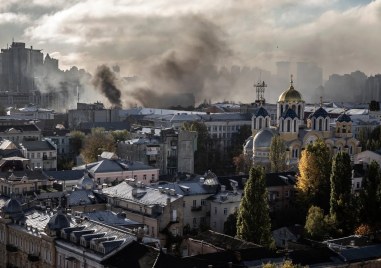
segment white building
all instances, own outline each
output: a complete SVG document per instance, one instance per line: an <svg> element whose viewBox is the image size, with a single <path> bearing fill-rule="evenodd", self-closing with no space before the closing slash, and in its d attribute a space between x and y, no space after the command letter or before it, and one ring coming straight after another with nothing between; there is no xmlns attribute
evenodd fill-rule
<svg viewBox="0 0 381 268"><path fill-rule="evenodd" d="M215 195L213 199L210 202L210 224L211 230L221 233L225 232L224 231L224 225L229 215L234 213L238 210L242 196L242 191L226 191L224 185L221 185L221 192Z"/></svg>
<svg viewBox="0 0 381 268"><path fill-rule="evenodd" d="M48 139L40 141L23 141L20 145L22 153L24 157L30 159L30 167L33 171L35 169L52 170L57 170L57 150L55 145Z"/></svg>

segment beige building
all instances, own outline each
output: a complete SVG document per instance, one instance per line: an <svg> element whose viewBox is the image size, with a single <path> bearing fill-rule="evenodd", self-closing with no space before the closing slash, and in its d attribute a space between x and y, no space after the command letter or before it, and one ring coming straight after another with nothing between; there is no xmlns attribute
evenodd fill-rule
<svg viewBox="0 0 381 268"><path fill-rule="evenodd" d="M13 142L17 143L22 142L26 140L41 140L42 136L41 131L35 124L25 123L17 123L19 124L13 123L15 124L6 124L0 125L0 138L7 139Z"/></svg>
<svg viewBox="0 0 381 268"><path fill-rule="evenodd" d="M33 192L43 187L50 187L53 185L53 181L48 180L42 173L41 171L34 171L27 170L23 171L14 171L10 173L6 172L0 173L0 188L1 194L7 196L11 196L12 194L17 195L24 195L28 193Z"/></svg>
<svg viewBox="0 0 381 268"><path fill-rule="evenodd" d="M234 190L236 191L226 191L224 184L221 187L221 192L215 195L210 202L210 226L211 230L216 231L214 232L224 233L224 225L229 215L234 213L238 210L242 196L242 191Z"/></svg>
<svg viewBox="0 0 381 268"><path fill-rule="evenodd" d="M302 150L315 141L319 139L323 140L333 154L342 151L346 152L351 156L361 152L361 147L358 140L354 138L352 131L352 122L350 117L344 113L337 118L334 129L330 127L330 117L326 110L321 106L309 115L307 119L304 118L304 109L305 103L300 93L294 88L292 77L290 87L280 95L277 104L277 122L276 126L271 126L271 119L269 114L264 107L260 107L254 114L252 118L252 135L248 140L245 146L244 150L252 160L256 164L262 165L269 169L270 163L269 159L270 147L272 138L278 135L285 143L287 150L286 161L288 166L296 166L301 155Z"/></svg>
<svg viewBox="0 0 381 268"><path fill-rule="evenodd" d="M144 224L147 226L147 230L146 234L155 238L159 238L164 242L166 238L164 234L167 230L174 235L182 235L183 225L184 221L183 196L175 193L175 191L165 191L145 186L144 184L133 180L127 180L115 186L103 189L103 194L107 199L107 203L111 205L113 210L125 212L128 218L136 222Z"/></svg>
<svg viewBox="0 0 381 268"><path fill-rule="evenodd" d="M140 162L125 161L118 159L102 159L102 160L73 168L73 170L79 170L88 171L95 180L96 183L101 184L105 183L109 184L113 182L120 182L126 179L133 179L137 181L141 182L146 185L156 182L159 178L159 169L144 164Z"/></svg>
<svg viewBox="0 0 381 268"><path fill-rule="evenodd" d="M30 159L30 169L35 170L35 169L50 170L57 170L57 149L55 144L48 139L40 141L23 141L20 145L22 153L24 157Z"/></svg>
<svg viewBox="0 0 381 268"><path fill-rule="evenodd" d="M210 171L203 176L198 176L195 178L191 178L172 183L165 183L163 182L156 186L154 186L164 193L169 193L173 192L183 196L183 223L185 228L192 229L197 229L204 226L204 227L209 225L210 206L208 200L212 196L217 193L219 185L216 175Z"/></svg>

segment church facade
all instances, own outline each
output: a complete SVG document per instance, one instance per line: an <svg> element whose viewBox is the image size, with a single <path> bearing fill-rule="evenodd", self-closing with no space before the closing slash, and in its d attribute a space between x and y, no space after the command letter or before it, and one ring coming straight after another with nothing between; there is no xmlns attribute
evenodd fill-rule
<svg viewBox="0 0 381 268"><path fill-rule="evenodd" d="M279 135L286 145L286 163L290 168L296 166L303 150L310 144L319 139L323 140L330 150L333 155L341 151L347 152L351 156L352 156L362 151L358 140L354 138L352 131L352 122L350 117L344 113L337 118L334 124L331 124L331 119L329 115L322 105L306 118L304 118L304 112L305 102L300 94L294 87L292 78L291 76L290 87L281 94L277 102L277 119L275 125L271 125L270 115L263 106L258 108L252 117L252 136L248 138L244 146L244 154L251 159L255 165L262 165L269 169L270 165L269 157L271 141L273 137Z"/></svg>

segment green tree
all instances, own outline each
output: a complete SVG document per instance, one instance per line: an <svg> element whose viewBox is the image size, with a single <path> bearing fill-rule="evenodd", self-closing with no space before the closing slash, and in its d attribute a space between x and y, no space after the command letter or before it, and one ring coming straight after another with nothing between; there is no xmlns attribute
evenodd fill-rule
<svg viewBox="0 0 381 268"><path fill-rule="evenodd" d="M297 184L296 186L300 203L307 208L313 205L320 207L325 211L329 211L330 205L330 184L331 160L330 151L323 141L319 139L311 145L310 143L302 153L298 166L299 172Z"/></svg>
<svg viewBox="0 0 381 268"><path fill-rule="evenodd" d="M227 217L227 219L224 224L224 234L231 236L235 236L237 232L237 225L236 227L237 221L237 212L235 212L231 214Z"/></svg>
<svg viewBox="0 0 381 268"><path fill-rule="evenodd" d="M333 159L332 167L331 182L330 212L330 215L335 224L338 229L342 230L343 234L348 234L352 233L353 229L353 224L354 218L352 217L353 213L351 195L351 189L352 185L351 176L352 178L350 156L344 152L339 152Z"/></svg>
<svg viewBox="0 0 381 268"><path fill-rule="evenodd" d="M284 141L279 137L281 136L277 135L272 138L270 148L270 152L269 157L271 165L271 172L282 172L286 170L286 147Z"/></svg>
<svg viewBox="0 0 381 268"><path fill-rule="evenodd" d="M85 163L89 163L97 161L98 155L105 151L112 152L116 151L115 143L113 138L111 134L105 132L105 130L101 128L93 128L91 133L86 138L83 146L81 151L81 155L83 156Z"/></svg>
<svg viewBox="0 0 381 268"><path fill-rule="evenodd" d="M360 213L359 222L362 224L368 224L373 231L379 228L380 224L380 218L381 208L380 210L381 201L380 203L381 195L380 187L381 188L380 168L377 162L372 161L363 179L362 184L363 189L360 193L359 204L360 202Z"/></svg>
<svg viewBox="0 0 381 268"><path fill-rule="evenodd" d="M308 212L305 225L305 230L306 232L311 238L316 239L321 239L326 236L330 233L330 218L325 216L324 215L324 210L316 206L311 206L308 211Z"/></svg>
<svg viewBox="0 0 381 268"><path fill-rule="evenodd" d="M237 236L241 239L259 244L265 246L270 247L273 242L271 235L271 225L269 213L268 196L265 183L265 175L262 167L253 167L250 171L250 175L248 180L245 185L244 191L244 195L240 204L237 219Z"/></svg>
<svg viewBox="0 0 381 268"><path fill-rule="evenodd" d="M112 131L111 134L114 140L114 142L123 141L130 139L130 133L126 130L114 130L116 131Z"/></svg>
<svg viewBox="0 0 381 268"><path fill-rule="evenodd" d="M75 156L79 155L84 143L85 138L85 134L83 132L79 131L71 131L69 135L69 141L70 153L74 156Z"/></svg>

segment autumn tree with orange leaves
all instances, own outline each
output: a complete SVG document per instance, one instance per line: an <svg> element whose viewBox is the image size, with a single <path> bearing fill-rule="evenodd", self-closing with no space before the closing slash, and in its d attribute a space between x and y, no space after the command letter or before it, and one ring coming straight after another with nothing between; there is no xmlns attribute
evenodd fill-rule
<svg viewBox="0 0 381 268"><path fill-rule="evenodd" d="M330 184L331 162L331 157L329 149L322 140L316 140L313 144L309 144L306 149L302 151L301 157L298 165L299 172L297 184L296 186L300 203L308 210L309 207L313 205L321 208L326 212L328 212L330 207Z"/></svg>

